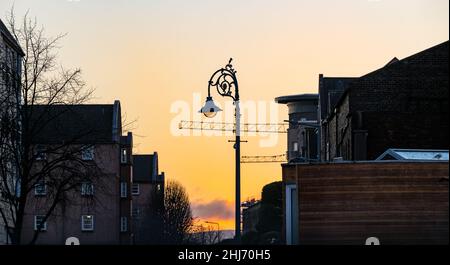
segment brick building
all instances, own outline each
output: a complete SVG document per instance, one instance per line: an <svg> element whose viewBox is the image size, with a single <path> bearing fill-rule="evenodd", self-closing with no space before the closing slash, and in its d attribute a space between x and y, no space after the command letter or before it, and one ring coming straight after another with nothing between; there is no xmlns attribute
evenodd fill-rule
<svg viewBox="0 0 450 265"><path fill-rule="evenodd" d="M353 77L325 77L322 73L319 76L319 84L318 88L319 94L319 119L321 127L320 139L321 143L321 148L320 152L322 161L329 161L329 155L327 152L330 143L325 141L326 137L327 129L328 124L323 122L326 118L330 116L339 100L340 99L350 83L357 79Z"/></svg>
<svg viewBox="0 0 450 265"><path fill-rule="evenodd" d="M160 173L159 174L158 157L157 151L150 155L133 155L133 179L131 195L132 193L132 213L134 237L134 244L152 244L161 243L163 234L163 225L161 215L164 209L164 186L165 176L164 172Z"/></svg>
<svg viewBox="0 0 450 265"><path fill-rule="evenodd" d="M52 214L43 222L55 192L51 187L58 178L54 178L50 181L43 176L41 180L37 179L32 191L29 193L25 211L21 241L25 243L31 241L35 233L40 233L35 244L64 244L67 237L77 237L81 244L131 244L131 228L129 224L131 205L131 198L129 190L131 186L131 180L132 134L122 136L121 113L120 102L115 100L114 104L96 105L71 105L33 106L32 111L35 123L43 127L32 137L33 153L37 154L32 171L56 163L67 151L80 146L87 147L78 152L72 154L72 160L61 163L61 170L53 171L67 179L67 174L72 174L71 163L78 161L92 165L99 169L99 174L94 178L88 178L82 183L75 183L76 187L64 193L65 200L57 205ZM64 146L64 154L58 151ZM74 174L82 174L78 171Z"/></svg>
<svg viewBox="0 0 450 265"><path fill-rule="evenodd" d="M15 139L8 130L3 130L10 127L10 122L16 123L15 127L19 128L17 111L20 103L21 64L24 53L3 22L0 19L0 169L3 169L0 173L0 192L6 188L14 190L16 183L16 169L7 165L12 165L14 149L13 147L18 139ZM11 243L7 231L8 229L12 228L13 224L11 217L12 215L9 209L5 206L1 199L2 194L0 193L0 206L2 210L0 212L0 245Z"/></svg>
<svg viewBox="0 0 450 265"><path fill-rule="evenodd" d="M401 60L395 58L383 67L359 78L347 77L329 77L319 76L319 115L321 131L321 161L291 161L282 165L283 175L283 234L286 244L350 244L363 245L368 237L377 237L382 244L448 244L448 94L449 90L448 75L448 41Z"/></svg>
<svg viewBox="0 0 450 265"><path fill-rule="evenodd" d="M132 200L131 189L133 178L133 136L131 132L129 132L125 135L120 137L120 148L121 146L120 155L120 204L119 208L120 214L120 244L132 244L133 240L133 236L132 217L131 213L132 209Z"/></svg>
<svg viewBox="0 0 450 265"><path fill-rule="evenodd" d="M448 149L449 116L448 107L449 85L448 51L449 46L447 41L401 60L395 58L381 68L345 84L345 89L335 105L328 103L329 109L324 110L324 105L321 106L322 121L322 148L324 152L324 160L330 161L336 158L341 158L345 160L372 160L376 158L389 148L420 149ZM324 97L329 98L325 90L321 90L320 95L322 103Z"/></svg>

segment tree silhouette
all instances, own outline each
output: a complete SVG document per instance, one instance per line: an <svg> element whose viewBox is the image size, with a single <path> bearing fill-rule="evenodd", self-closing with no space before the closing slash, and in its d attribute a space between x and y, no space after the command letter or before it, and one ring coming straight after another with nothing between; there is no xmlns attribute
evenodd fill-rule
<svg viewBox="0 0 450 265"><path fill-rule="evenodd" d="M36 144L38 140L53 122L64 115L73 111L73 106L87 102L91 97L93 90L86 87L81 75L81 69L66 69L57 63L57 55L58 43L65 35L59 35L55 37L47 37L43 27L39 26L36 19L31 19L27 12L18 24L15 19L14 11L12 8L7 21L12 35L21 46L25 54L21 63L21 76L17 76L7 65L2 65L1 87L13 89L2 89L0 96L2 107L1 115L0 142L0 207L0 217L8 228L8 234L14 244L21 244L21 237L26 207L40 207L44 215L43 223L50 217L59 204L70 203L70 191L79 190L82 182L95 182L102 173L97 165L91 161L86 161L81 158L81 154L93 146L79 143L83 137L97 133L94 128L84 128L62 141L43 146ZM38 206L31 193L40 185L45 185L47 193L43 202ZM40 226L32 237L31 241L26 243L35 243L39 235ZM56 111L52 111L54 106L64 106ZM43 155L47 159L41 159Z"/></svg>
<svg viewBox="0 0 450 265"><path fill-rule="evenodd" d="M165 188L164 199L164 210L163 214L164 226L164 239L167 244L180 244L187 243L190 239L190 234L193 224L193 219L188 195L184 187L179 183L175 181L168 181Z"/></svg>

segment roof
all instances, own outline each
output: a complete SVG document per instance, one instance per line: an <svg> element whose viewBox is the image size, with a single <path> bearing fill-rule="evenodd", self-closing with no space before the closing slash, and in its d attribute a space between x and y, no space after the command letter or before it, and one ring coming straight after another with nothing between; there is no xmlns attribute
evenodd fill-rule
<svg viewBox="0 0 450 265"><path fill-rule="evenodd" d="M339 98L339 99L336 103L335 107L339 106L343 101L346 95L352 90L357 88L360 84L362 82L385 75L387 73L393 75L401 69L407 67L414 64L418 64L423 65L424 68L428 68L435 63L437 59L441 56L440 52L445 50L447 56L446 61L448 61L448 56L449 40L409 56L403 59L399 60L395 57L391 60L384 66L378 69L368 73L354 80L353 82L349 83L345 90ZM330 112L328 117L322 117L330 120L334 116L334 112ZM439 59L443 60L446 58L441 58ZM428 71L431 69L427 69Z"/></svg>
<svg viewBox="0 0 450 265"><path fill-rule="evenodd" d="M115 121L115 119L120 119L120 107L118 101L114 104L76 105L39 105L29 106L31 132L33 135L32 143L37 144L49 144L66 143L71 142L75 144L78 143L92 144L97 143L107 143L118 142L117 134L120 136L121 130L120 122Z"/></svg>
<svg viewBox="0 0 450 265"><path fill-rule="evenodd" d="M321 74L319 77L319 92L320 116L322 120L326 119L335 107L338 102L351 82L357 79L356 77L325 77Z"/></svg>
<svg viewBox="0 0 450 265"><path fill-rule="evenodd" d="M302 101L309 100L318 100L319 96L318 94L295 94L297 95L292 95L282 96L275 98L275 102L281 104L286 104L286 103Z"/></svg>
<svg viewBox="0 0 450 265"><path fill-rule="evenodd" d="M384 67L388 66L395 63L399 61L400 60L396 57L395 57L389 61Z"/></svg>
<svg viewBox="0 0 450 265"><path fill-rule="evenodd" d="M433 63L436 59L434 55L430 55L430 52L440 50L440 49L448 51L449 41L446 41L411 55L400 60L395 57L391 60L384 66L378 69L361 76L358 80L369 77L386 70L394 70L398 67L404 66L413 63L418 62L423 65L427 66L431 63Z"/></svg>
<svg viewBox="0 0 450 265"><path fill-rule="evenodd" d="M158 172L157 163L158 163L157 158L157 153L155 152L154 154L150 155L133 155L133 182L151 182L155 180L157 176Z"/></svg>
<svg viewBox="0 0 450 265"><path fill-rule="evenodd" d="M25 55L23 51L20 46L16 40L12 35L6 26L0 18L0 30L1 34L3 37L16 52L23 56Z"/></svg>
<svg viewBox="0 0 450 265"><path fill-rule="evenodd" d="M418 160L425 161L423 160L442 161L449 161L449 150L439 150L417 149L396 149L390 148L377 158L376 160Z"/></svg>

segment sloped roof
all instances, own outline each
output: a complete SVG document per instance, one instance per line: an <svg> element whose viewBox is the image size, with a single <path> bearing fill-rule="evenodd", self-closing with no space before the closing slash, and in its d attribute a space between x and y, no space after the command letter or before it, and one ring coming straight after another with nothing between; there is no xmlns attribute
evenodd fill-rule
<svg viewBox="0 0 450 265"><path fill-rule="evenodd" d="M100 105L54 105L50 106L44 105L37 105L31 106L29 111L30 115L30 126L32 126L31 132L33 133L32 142L35 144L79 143L110 143L115 141L114 137L118 132L113 131L121 128L114 128L114 105L110 104Z"/></svg>
<svg viewBox="0 0 450 265"><path fill-rule="evenodd" d="M439 150L417 149L394 149L392 148L387 150L375 160L420 160L445 161L449 161L449 150Z"/></svg>
<svg viewBox="0 0 450 265"><path fill-rule="evenodd" d="M403 59L399 60L395 58L391 60L384 66L378 69L368 73L356 79L349 84L336 103L336 107L340 105L347 94L353 89L357 89L361 82L374 78L388 74L393 74L401 70L401 69L409 67L414 64L423 66L425 68L429 68L433 66L436 62L438 60L448 61L448 57L449 41L444 42L409 56ZM328 119L330 119L335 115L332 111L329 115ZM444 56L441 55L444 53Z"/></svg>
<svg viewBox="0 0 450 265"><path fill-rule="evenodd" d="M24 56L24 53L20 46L17 42L1 19L0 20L0 30L1 34L3 37L10 45L14 50L22 56Z"/></svg>
<svg viewBox="0 0 450 265"><path fill-rule="evenodd" d="M155 168L157 164L157 153L150 155L133 155L133 182L151 182L156 178L157 172L157 168Z"/></svg>
<svg viewBox="0 0 450 265"><path fill-rule="evenodd" d="M427 67L433 64L440 55L440 51L447 51L447 55L448 57L449 40L444 42L436 45L416 53L409 56L400 60L395 57L384 66L378 69L368 73L360 77L357 81L366 78L370 77L381 72L393 70L397 70L397 69L408 65L414 63L418 63ZM351 89L351 87L348 88Z"/></svg>
<svg viewBox="0 0 450 265"><path fill-rule="evenodd" d="M395 57L389 61L384 67L388 66L395 63L399 61L400 60L396 57Z"/></svg>

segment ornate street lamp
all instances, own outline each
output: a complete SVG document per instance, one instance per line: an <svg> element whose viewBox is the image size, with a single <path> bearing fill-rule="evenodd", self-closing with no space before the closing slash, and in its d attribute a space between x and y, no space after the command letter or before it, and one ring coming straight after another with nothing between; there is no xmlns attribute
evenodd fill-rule
<svg viewBox="0 0 450 265"><path fill-rule="evenodd" d="M228 63L225 67L214 72L209 81L208 86L208 95L205 104L199 112L204 114L208 118L214 117L221 109L216 106L211 96L211 87L215 87L219 95L232 98L235 106L235 137L236 137L234 146L235 152L235 175L236 179L235 202L235 238L237 242L240 242L241 232L240 198L240 142L241 144L240 135L240 118L239 97L238 82L236 77L236 73L231 63L232 59L231 57Z"/></svg>

